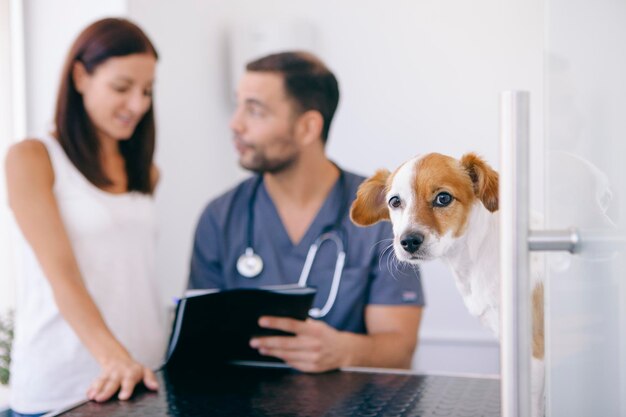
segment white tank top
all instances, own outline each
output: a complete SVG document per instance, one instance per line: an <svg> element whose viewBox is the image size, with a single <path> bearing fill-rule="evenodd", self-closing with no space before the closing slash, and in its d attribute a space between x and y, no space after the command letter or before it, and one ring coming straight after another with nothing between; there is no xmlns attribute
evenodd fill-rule
<svg viewBox="0 0 626 417"><path fill-rule="evenodd" d="M153 369L162 364L168 331L165 325L165 310L158 291L155 272L156 220L154 201L151 196L136 192L116 195L104 191L91 184L70 161L58 141L52 137L46 137L41 140L46 146L55 175L53 191L85 284L110 330L137 361ZM90 383L100 374L100 367L59 312L52 295L51 288L27 242L18 233L18 243L21 247L21 274L18 278L15 331L11 368L11 408L18 412L31 413L55 410L85 399Z"/></svg>

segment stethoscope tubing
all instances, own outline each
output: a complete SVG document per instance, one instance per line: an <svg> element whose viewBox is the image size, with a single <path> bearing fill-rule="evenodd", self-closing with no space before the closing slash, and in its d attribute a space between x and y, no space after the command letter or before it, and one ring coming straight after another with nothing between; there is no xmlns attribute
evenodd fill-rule
<svg viewBox="0 0 626 417"><path fill-rule="evenodd" d="M341 281L346 255L345 246L340 234L342 221L348 205L349 198L344 171L338 167L340 173L339 180L343 192L341 206L336 220L332 227L322 233L310 247L297 284L302 287L306 287L311 270L319 249L323 243L330 240L335 243L337 250L337 257L329 294L322 308L311 308L308 314L314 318L321 318L327 315L335 304ZM257 194L263 178L261 173L253 186L248 208L247 243L245 251L237 261L237 271L246 278L255 278L260 274L263 268L263 259L253 250L254 208Z"/></svg>
<svg viewBox="0 0 626 417"><path fill-rule="evenodd" d="M336 300L338 292L346 256L343 243L336 232L329 231L318 237L309 250L298 282L298 286L305 287L309 277L311 269L319 248L325 241L333 241L337 248L337 258L334 270L330 291L325 304L322 308L313 308L309 310L309 315L314 318L320 318L326 316L332 308Z"/></svg>

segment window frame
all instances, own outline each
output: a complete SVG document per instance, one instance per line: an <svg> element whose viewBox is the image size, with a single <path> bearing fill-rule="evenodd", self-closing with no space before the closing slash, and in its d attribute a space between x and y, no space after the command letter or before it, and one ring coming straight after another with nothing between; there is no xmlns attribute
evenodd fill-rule
<svg viewBox="0 0 626 417"><path fill-rule="evenodd" d="M4 91L0 96L0 126L0 258L0 314L4 315L15 306L15 283L18 272L19 260L12 244L12 238L14 234L14 221L8 205L4 164L7 150L12 144L25 135L26 124L24 52L23 5L21 0L0 0L0 91Z"/></svg>

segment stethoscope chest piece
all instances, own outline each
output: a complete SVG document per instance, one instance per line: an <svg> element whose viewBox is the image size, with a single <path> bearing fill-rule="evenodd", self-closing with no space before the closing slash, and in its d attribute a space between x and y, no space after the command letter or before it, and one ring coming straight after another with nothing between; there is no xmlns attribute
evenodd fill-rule
<svg viewBox="0 0 626 417"><path fill-rule="evenodd" d="M248 247L242 255L238 258L236 268L240 275L247 278L253 278L259 275L263 269L263 261L261 257L255 253L251 247Z"/></svg>
<svg viewBox="0 0 626 417"><path fill-rule="evenodd" d="M326 316L335 304L338 293L346 257L346 253L340 232L343 219L347 212L350 199L350 192L345 182L344 172L338 168L340 172L339 181L343 194L340 208L337 213L337 217L332 227L323 229L322 233L310 247L297 285L303 287L307 286L309 275L319 248L325 241L334 241L337 251L337 259L332 279L330 291L326 301L322 308L312 308L309 312L310 316L317 319ZM262 272L264 266L262 258L254 252L252 245L254 234L254 205L257 193L264 176L260 175L252 189L248 209L247 244L245 251L237 260L236 268L239 274L246 278L255 278Z"/></svg>

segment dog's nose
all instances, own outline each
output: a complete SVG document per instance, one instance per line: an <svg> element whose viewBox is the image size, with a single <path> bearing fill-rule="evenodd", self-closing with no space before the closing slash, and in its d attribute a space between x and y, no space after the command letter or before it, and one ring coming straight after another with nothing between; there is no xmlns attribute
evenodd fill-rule
<svg viewBox="0 0 626 417"><path fill-rule="evenodd" d="M420 233L413 232L408 234L403 235L400 241L401 245L405 251L412 254L417 251L424 240L424 235Z"/></svg>

